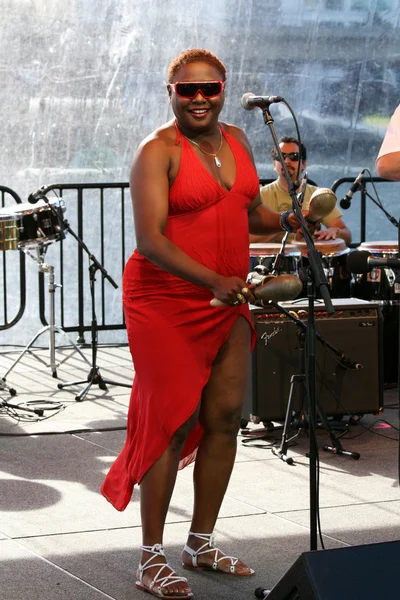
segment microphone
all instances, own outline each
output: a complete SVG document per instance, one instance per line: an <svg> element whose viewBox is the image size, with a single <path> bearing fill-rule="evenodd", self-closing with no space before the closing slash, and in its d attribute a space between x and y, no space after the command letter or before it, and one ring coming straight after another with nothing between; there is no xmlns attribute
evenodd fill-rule
<svg viewBox="0 0 400 600"><path fill-rule="evenodd" d="M368 251L357 250L350 253L347 259L347 265L351 273L361 274L366 273L377 267L389 267L395 269L400 269L400 259L396 258L373 257Z"/></svg>
<svg viewBox="0 0 400 600"><path fill-rule="evenodd" d="M351 361L349 357L345 354L343 352L340 357L339 362L340 366L341 366L347 369L354 370L359 370L363 369L363 365L362 364L355 361Z"/></svg>
<svg viewBox="0 0 400 600"><path fill-rule="evenodd" d="M276 301L274 302L293 300L299 295L303 288L302 282L298 276L294 275L284 274L285 275L276 276L270 275L262 279L258 287L251 290L255 298L255 304L263 306L263 302ZM211 306L216 307L229 306L216 298L213 298L210 302Z"/></svg>
<svg viewBox="0 0 400 600"><path fill-rule="evenodd" d="M335 193L331 189L327 188L319 188L311 195L309 206L309 210L306 216L306 220L312 223L322 219L330 214L334 208L336 204L337 200Z"/></svg>
<svg viewBox="0 0 400 600"><path fill-rule="evenodd" d="M248 110L252 110L256 107L262 108L267 108L271 105L269 104L281 102L285 99L279 96L257 96L251 92L246 92L242 97L241 101L241 105L244 109Z"/></svg>
<svg viewBox="0 0 400 600"><path fill-rule="evenodd" d="M39 200L44 199L47 201L47 199L44 193L45 187L46 186L42 186L39 190L34 193L29 194L28 198L28 202L32 204L36 204Z"/></svg>
<svg viewBox="0 0 400 600"><path fill-rule="evenodd" d="M346 210L350 207L351 203L351 200L355 192L359 189L361 181L363 177L365 170L366 169L363 169L356 178L349 191L340 201L340 207Z"/></svg>

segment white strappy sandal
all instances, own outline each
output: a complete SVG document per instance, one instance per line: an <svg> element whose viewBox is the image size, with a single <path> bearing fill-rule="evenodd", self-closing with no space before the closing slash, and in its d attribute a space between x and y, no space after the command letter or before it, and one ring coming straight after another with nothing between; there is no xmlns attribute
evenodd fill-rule
<svg viewBox="0 0 400 600"><path fill-rule="evenodd" d="M192 564L188 565L182 562L184 568L195 570L212 570L220 573L231 574L237 576L248 576L253 575L255 571L249 567L249 573L236 573L236 566L239 560L238 558L232 556L224 555L218 558L218 554L222 553L219 549L215 547L214 540L214 534L195 533L190 531L188 535L203 540L205 542L198 550L194 550L186 544L183 550L190 555ZM203 565L199 566L198 563L198 557L209 552L214 553L213 562L212 566ZM229 571L224 571L219 568L219 563L224 560L230 560Z"/></svg>
<svg viewBox="0 0 400 600"><path fill-rule="evenodd" d="M168 563L160 562L152 562L157 556L165 556L162 544L156 544L152 546L140 546L141 550L153 554L143 565L140 563L138 568L139 572L139 578L136 582L136 587L141 590L149 593L158 598L167 598L173 600L184 600L193 598L193 593L191 592L187 594L164 594L161 588L165 588L178 582L187 582L187 579L176 575L175 571L170 567ZM145 585L143 582L143 575L146 570L155 567L160 567L149 586ZM164 569L168 570L168 575L161 575Z"/></svg>

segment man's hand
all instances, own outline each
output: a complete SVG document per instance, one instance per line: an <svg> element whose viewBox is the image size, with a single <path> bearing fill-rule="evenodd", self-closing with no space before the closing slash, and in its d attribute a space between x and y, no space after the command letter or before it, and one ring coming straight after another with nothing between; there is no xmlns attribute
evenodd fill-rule
<svg viewBox="0 0 400 600"><path fill-rule="evenodd" d="M340 238L341 232L340 228L336 227L330 227L328 228L319 230L314 232L313 237L317 240L328 240L332 239L333 240L337 238Z"/></svg>
<svg viewBox="0 0 400 600"><path fill-rule="evenodd" d="M292 229L296 230L296 239L300 239L304 237L303 234L300 223L294 212L292 212L288 215L287 220L292 228ZM315 235L318 231L321 225L321 220L311 223L306 220L307 229L311 234Z"/></svg>

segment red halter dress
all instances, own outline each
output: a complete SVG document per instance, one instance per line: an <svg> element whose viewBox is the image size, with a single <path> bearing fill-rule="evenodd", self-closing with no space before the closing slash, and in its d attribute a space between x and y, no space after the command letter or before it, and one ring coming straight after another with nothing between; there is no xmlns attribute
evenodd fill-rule
<svg viewBox="0 0 400 600"><path fill-rule="evenodd" d="M195 411L203 389L209 378L213 362L219 349L227 339L237 318L242 315L248 320L252 329L252 345L255 341L255 332L251 321L248 304L215 308L209 305L213 295L209 290L176 277L161 269L135 251L127 262L123 279L123 300L129 344L135 371L128 415L126 443L106 477L101 489L102 494L119 510L124 510L130 500L134 486L167 448L174 433ZM202 164L188 141L177 128L177 144L181 143L182 150L179 172L169 192L169 211L165 236L196 261L225 276L238 276L245 280L249 269L248 206L259 190L258 176L246 151L237 140L222 130L235 158L236 166L236 180L230 191L223 189ZM187 440L182 453L179 467L183 468L194 460L203 432L201 425L197 423Z"/></svg>

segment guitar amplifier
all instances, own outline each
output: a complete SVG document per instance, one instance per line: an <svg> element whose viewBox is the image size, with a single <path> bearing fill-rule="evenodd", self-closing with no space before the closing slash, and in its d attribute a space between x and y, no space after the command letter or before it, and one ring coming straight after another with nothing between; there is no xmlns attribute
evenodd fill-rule
<svg viewBox="0 0 400 600"><path fill-rule="evenodd" d="M328 416L341 415L361 415L367 413L377 414L383 409L382 318L380 304L352 298L332 299L335 311L331 316L326 312L324 304L315 303L315 328L322 338L316 340L316 401ZM250 359L250 371L243 412L243 418L250 421L251 415L263 422L284 420L290 391L290 380L293 375L304 374L307 368L307 344L300 337L306 338L307 332L283 313L270 305L264 308L250 307L257 337L256 345ZM297 302L282 302L282 306L307 324L308 314L308 300L301 300ZM307 410L306 385L296 383L294 387L294 399L293 410L299 412L303 407ZM346 367L336 352L330 348L325 341L346 356L350 362L362 366L358 369Z"/></svg>

